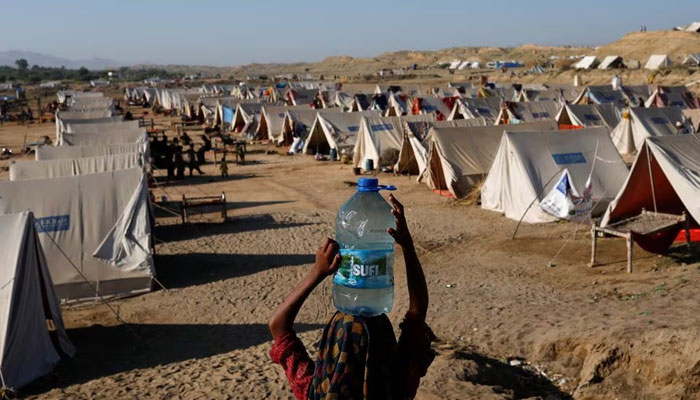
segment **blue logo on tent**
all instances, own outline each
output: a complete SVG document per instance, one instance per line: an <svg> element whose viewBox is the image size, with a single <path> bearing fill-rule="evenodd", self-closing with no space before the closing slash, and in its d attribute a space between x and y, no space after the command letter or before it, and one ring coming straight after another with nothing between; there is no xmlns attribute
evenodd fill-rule
<svg viewBox="0 0 700 400"><path fill-rule="evenodd" d="M562 194L566 195L568 190L568 176L569 175L565 174L564 175L557 185L556 189L562 193Z"/></svg>
<svg viewBox="0 0 700 400"><path fill-rule="evenodd" d="M669 123L668 120L662 117L652 117L651 120L654 124L667 124Z"/></svg>
<svg viewBox="0 0 700 400"><path fill-rule="evenodd" d="M35 224L36 228L39 233L50 232L65 231L70 229L70 215L58 215L56 216L44 217L35 219Z"/></svg>
<svg viewBox="0 0 700 400"><path fill-rule="evenodd" d="M427 111L436 111L437 109L437 107L430 105L427 105L423 106L423 109Z"/></svg>
<svg viewBox="0 0 700 400"><path fill-rule="evenodd" d="M533 117L536 118L540 119L549 118L549 114L546 112L542 112L538 113L532 113Z"/></svg>
<svg viewBox="0 0 700 400"><path fill-rule="evenodd" d="M557 165L580 164L585 164L586 160L583 154L579 152L577 153L568 153L552 154L553 159Z"/></svg>
<svg viewBox="0 0 700 400"><path fill-rule="evenodd" d="M477 112L481 115L487 115L491 113L491 110L487 108L476 108Z"/></svg>
<svg viewBox="0 0 700 400"><path fill-rule="evenodd" d="M371 130L374 131L391 130L393 126L390 124L376 124L370 126Z"/></svg>
<svg viewBox="0 0 700 400"><path fill-rule="evenodd" d="M355 132L359 131L359 126L349 126L348 129L349 132Z"/></svg>
<svg viewBox="0 0 700 400"><path fill-rule="evenodd" d="M593 121L599 121L602 119L597 115L589 114L585 114L584 117L586 120Z"/></svg>
<svg viewBox="0 0 700 400"><path fill-rule="evenodd" d="M284 118L285 116L285 114L283 113L279 113L278 116L280 118Z"/></svg>

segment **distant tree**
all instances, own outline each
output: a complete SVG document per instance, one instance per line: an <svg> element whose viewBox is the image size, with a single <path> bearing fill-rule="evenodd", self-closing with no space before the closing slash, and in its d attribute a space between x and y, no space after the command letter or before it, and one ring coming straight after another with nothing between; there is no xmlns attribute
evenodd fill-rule
<svg viewBox="0 0 700 400"><path fill-rule="evenodd" d="M87 68L83 66L78 71L79 79L85 81L89 80L90 78L90 72Z"/></svg>
<svg viewBox="0 0 700 400"><path fill-rule="evenodd" d="M7 77L4 75L0 75L0 83L3 83L7 81Z"/></svg>
<svg viewBox="0 0 700 400"><path fill-rule="evenodd" d="M28 68L29 64L27 60L22 58L15 61L15 63L17 67L20 71L26 71Z"/></svg>

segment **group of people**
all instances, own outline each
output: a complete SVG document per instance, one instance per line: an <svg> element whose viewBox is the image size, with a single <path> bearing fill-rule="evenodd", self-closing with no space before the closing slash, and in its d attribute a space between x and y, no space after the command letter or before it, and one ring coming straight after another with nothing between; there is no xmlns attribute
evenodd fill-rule
<svg viewBox="0 0 700 400"><path fill-rule="evenodd" d="M163 168L167 169L168 175L168 180L184 180L186 167L189 170L189 176L192 177L195 170L201 175L205 174L199 167L206 162L205 153L212 148L211 141L206 135L199 135L203 142L195 151L195 144L185 131L179 138L177 137L170 142L164 132L160 138L152 138L151 143L151 149L154 166L158 168Z"/></svg>

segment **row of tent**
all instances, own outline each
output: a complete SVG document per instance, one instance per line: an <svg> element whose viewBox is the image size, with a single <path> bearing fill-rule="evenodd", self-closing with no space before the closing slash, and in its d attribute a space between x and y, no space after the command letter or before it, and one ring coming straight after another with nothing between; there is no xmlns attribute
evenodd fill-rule
<svg viewBox="0 0 700 400"><path fill-rule="evenodd" d="M16 389L50 371L59 359L73 354L74 349L66 335L61 318L59 300L74 301L109 296L125 296L150 290L154 276L152 229L152 214L146 170L149 153L147 131L135 121L124 121L114 113L114 102L100 93L58 92L59 101L64 105L56 115L56 146L38 147L35 161L15 161L9 165L10 181L0 182L0 233L4 239L0 244L0 273L3 284L0 288L2 307L0 314L0 370L4 386Z"/></svg>
<svg viewBox="0 0 700 400"><path fill-rule="evenodd" d="M640 67L639 61L631 60L625 61L622 57L615 55L608 55L601 60L594 56L585 56L578 61L574 66L575 69L581 70L600 69L598 70L621 69L626 68L631 69L635 69ZM651 55L644 66L644 69L655 71L656 70L671 68L675 65L668 55L664 54L659 54L655 55ZM700 66L700 54L688 54L679 65L689 67L696 67Z"/></svg>

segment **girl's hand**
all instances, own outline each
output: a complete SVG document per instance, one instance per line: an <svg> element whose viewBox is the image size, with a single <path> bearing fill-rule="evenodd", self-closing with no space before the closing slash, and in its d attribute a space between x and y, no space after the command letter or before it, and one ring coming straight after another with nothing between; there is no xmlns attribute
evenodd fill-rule
<svg viewBox="0 0 700 400"><path fill-rule="evenodd" d="M388 196L392 206L392 214L395 218L396 225L396 229L390 228L387 231L402 248L406 249L413 247L413 241L409 230L407 224L404 212L404 206L397 200L392 193Z"/></svg>
<svg viewBox="0 0 700 400"><path fill-rule="evenodd" d="M310 272L314 277L317 282L322 282L326 277L334 274L340 265L341 259L339 252L339 245L334 239L327 238L323 245L317 250L315 264Z"/></svg>

